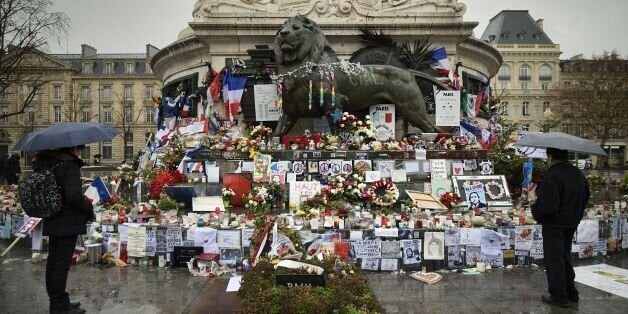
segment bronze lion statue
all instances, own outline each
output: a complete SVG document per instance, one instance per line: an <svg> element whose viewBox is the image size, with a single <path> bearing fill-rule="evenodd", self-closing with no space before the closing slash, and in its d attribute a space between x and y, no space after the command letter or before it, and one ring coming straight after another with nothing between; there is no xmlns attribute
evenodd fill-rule
<svg viewBox="0 0 628 314"><path fill-rule="evenodd" d="M437 132L441 130L429 122L422 94L413 75L408 71L400 68L384 65L365 65L362 72L357 73L334 70L336 99L335 106L331 107L331 84L328 78L323 79L324 101L320 103L319 92L321 81L318 67L313 67L310 72L301 70L292 75L283 77L283 113L275 130L275 135L283 135L289 132L298 118L327 116L333 129L331 114L335 111L359 112L368 109L371 105L384 104L396 104L396 110L411 124L425 132ZM277 33L275 37L274 47L279 75L302 68L307 62L318 65L340 62L319 26L314 21L302 16L296 16L288 19ZM309 108L309 80L313 81L312 108Z"/></svg>

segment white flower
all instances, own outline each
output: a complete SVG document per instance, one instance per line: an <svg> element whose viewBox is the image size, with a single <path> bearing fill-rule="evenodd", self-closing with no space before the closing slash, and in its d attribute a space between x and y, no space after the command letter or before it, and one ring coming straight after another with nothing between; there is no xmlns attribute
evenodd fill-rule
<svg viewBox="0 0 628 314"><path fill-rule="evenodd" d="M352 126L356 126L356 122L354 122L353 121Z"/></svg>
<svg viewBox="0 0 628 314"><path fill-rule="evenodd" d="M363 123L362 121L358 121L357 124L361 126Z"/></svg>
<svg viewBox="0 0 628 314"><path fill-rule="evenodd" d="M366 115L365 118L365 119L370 120L370 115Z"/></svg>
<svg viewBox="0 0 628 314"><path fill-rule="evenodd" d="M340 124L340 127L343 128L344 128L345 125L344 124Z"/></svg>
<svg viewBox="0 0 628 314"><path fill-rule="evenodd" d="M331 189L330 192L335 195L336 194L338 193L337 189Z"/></svg>
<svg viewBox="0 0 628 314"><path fill-rule="evenodd" d="M358 183L358 188L361 189L362 189L366 188L366 184L364 183L360 183L359 185Z"/></svg>
<svg viewBox="0 0 628 314"><path fill-rule="evenodd" d="M343 116L342 121L346 121L347 119L348 118L344 117Z"/></svg>

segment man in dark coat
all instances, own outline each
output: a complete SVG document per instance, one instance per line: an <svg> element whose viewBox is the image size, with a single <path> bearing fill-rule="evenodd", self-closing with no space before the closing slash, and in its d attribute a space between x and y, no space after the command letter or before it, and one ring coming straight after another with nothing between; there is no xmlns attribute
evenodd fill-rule
<svg viewBox="0 0 628 314"><path fill-rule="evenodd" d="M51 313L85 313L78 302L70 302L69 294L65 291L68 274L78 235L85 234L88 221L94 220L94 214L91 202L83 195L80 169L83 165L83 161L79 158L82 146L53 150L39 152L33 159L33 169L50 168L55 165L59 165L52 170L60 187L63 198L63 207L59 214L43 220L43 235L49 236L49 254L46 267L46 289L49 296Z"/></svg>
<svg viewBox="0 0 628 314"><path fill-rule="evenodd" d="M574 283L575 275L571 261L572 238L582 217L590 195L587 180L580 170L567 162L567 151L551 148L547 148L548 163L551 165L544 177L537 194L537 200L532 206L532 215L542 226L544 260L548 285L549 295L543 295L542 300L547 303L563 307L568 307L570 302L579 302L579 296Z"/></svg>
<svg viewBox="0 0 628 314"><path fill-rule="evenodd" d="M13 184L17 184L21 175L21 168L19 163L20 157L18 153L14 153L4 162L4 174L9 185Z"/></svg>

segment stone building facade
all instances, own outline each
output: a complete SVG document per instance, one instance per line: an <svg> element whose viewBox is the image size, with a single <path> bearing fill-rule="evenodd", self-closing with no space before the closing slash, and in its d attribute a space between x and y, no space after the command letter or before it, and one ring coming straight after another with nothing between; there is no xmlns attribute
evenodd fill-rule
<svg viewBox="0 0 628 314"><path fill-rule="evenodd" d="M491 81L494 96L500 97L502 102L501 111L504 118L519 124L524 131L539 131L546 120L556 119L552 114L551 108L560 105L556 94L551 91L559 85L560 77L560 45L554 43L543 30L543 19L534 20L527 10L504 10L491 19L481 38L499 51L503 57L503 63L499 69L497 76Z"/></svg>
<svg viewBox="0 0 628 314"><path fill-rule="evenodd" d="M99 54L96 49L87 45L82 45L82 54L47 54L38 51L28 58L37 61L28 63L40 73L39 81L46 82L40 88L24 113L0 120L0 127L5 138L0 144L1 151L11 151L17 141L23 134L61 122L71 121L82 122L99 122L108 123L118 129L120 134L110 142L89 144L83 152L83 159L93 161L95 155L100 155L103 164L118 164L123 160L130 160L135 153L144 148L146 141L146 133L155 132L154 108L151 97L161 95L161 81L154 75L150 66L151 58L159 49L147 44L145 53ZM10 86L0 98L0 112L15 112L32 87L27 83ZM28 158L23 158L24 163L28 164Z"/></svg>

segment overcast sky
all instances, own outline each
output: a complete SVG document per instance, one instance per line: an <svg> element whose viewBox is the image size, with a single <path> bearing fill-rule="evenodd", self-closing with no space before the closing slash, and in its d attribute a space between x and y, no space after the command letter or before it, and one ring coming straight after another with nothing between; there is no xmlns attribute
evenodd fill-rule
<svg viewBox="0 0 628 314"><path fill-rule="evenodd" d="M176 40L178 34L192 19L191 15L195 0L54 0L54 10L66 12L72 21L68 37L61 40L61 45L52 44L50 50L54 53L80 53L80 45L86 43L94 46L102 53L144 52L146 43L162 48ZM623 56L628 56L628 41L625 35L621 35L626 29L625 19L628 11L628 0L462 0L467 6L467 12L463 18L467 21L476 21L480 23L475 29L475 36L480 38L490 19L502 10L529 10L534 20L544 18L544 30L553 42L560 44L563 60L582 52L586 57L615 49Z"/></svg>

